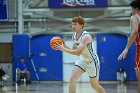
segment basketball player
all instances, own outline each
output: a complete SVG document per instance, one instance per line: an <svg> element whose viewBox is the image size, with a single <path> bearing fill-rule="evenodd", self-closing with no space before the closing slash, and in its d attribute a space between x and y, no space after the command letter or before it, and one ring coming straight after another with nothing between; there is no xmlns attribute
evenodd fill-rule
<svg viewBox="0 0 140 93"><path fill-rule="evenodd" d="M55 45L57 50L59 50L69 53L73 55L76 55L80 57L81 61L79 61L75 62L75 64L71 74L69 88L69 93L76 93L76 82L84 72L87 72L89 76L90 81L92 88L96 90L97 93L105 93L105 92L102 86L100 86L99 81L99 75L100 63L98 57L98 56L94 51L93 53L92 44L92 38L90 34L86 31L84 31L84 19L80 16L78 17L74 17L72 20L72 29L74 32L73 37L72 35L73 43L73 47L72 49L67 47L65 44L60 45L58 44Z"/></svg>
<svg viewBox="0 0 140 93"><path fill-rule="evenodd" d="M124 59L126 56L130 47L135 40L136 48L135 63L134 65L137 79L138 81L138 93L140 93L140 1L138 0L136 1L132 1L130 4L130 5L132 9L132 14L133 14L130 19L131 29L131 33L128 39L128 40L127 44L125 48L118 58L118 60Z"/></svg>

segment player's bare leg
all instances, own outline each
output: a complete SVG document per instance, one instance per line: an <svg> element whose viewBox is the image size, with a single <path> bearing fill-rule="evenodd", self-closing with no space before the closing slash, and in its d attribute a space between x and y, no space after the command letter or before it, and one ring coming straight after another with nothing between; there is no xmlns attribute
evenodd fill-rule
<svg viewBox="0 0 140 93"><path fill-rule="evenodd" d="M136 75L138 83L138 93L140 93L140 68L138 69L139 68L135 69L136 73Z"/></svg>
<svg viewBox="0 0 140 93"><path fill-rule="evenodd" d="M103 88L99 83L97 79L98 78L90 78L90 82L93 89L98 93L105 93L104 89Z"/></svg>
<svg viewBox="0 0 140 93"><path fill-rule="evenodd" d="M74 66L74 68L71 74L69 88L69 93L76 93L76 82L78 79L84 72L82 69L76 66Z"/></svg>

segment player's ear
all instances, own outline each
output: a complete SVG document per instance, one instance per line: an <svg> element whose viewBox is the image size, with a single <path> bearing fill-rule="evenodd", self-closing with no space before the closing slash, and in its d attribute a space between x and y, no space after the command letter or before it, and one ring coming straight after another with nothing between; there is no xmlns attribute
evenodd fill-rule
<svg viewBox="0 0 140 93"><path fill-rule="evenodd" d="M136 7L136 11L139 11L138 7L137 9Z"/></svg>
<svg viewBox="0 0 140 93"><path fill-rule="evenodd" d="M85 25L81 24L82 28L84 28L84 26Z"/></svg>

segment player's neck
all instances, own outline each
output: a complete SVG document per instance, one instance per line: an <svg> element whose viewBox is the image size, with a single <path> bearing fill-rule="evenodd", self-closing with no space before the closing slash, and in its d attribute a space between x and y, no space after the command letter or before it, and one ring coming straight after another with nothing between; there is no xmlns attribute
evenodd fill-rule
<svg viewBox="0 0 140 93"><path fill-rule="evenodd" d="M80 30L76 32L78 38L81 34L82 34L84 30L82 30L84 29Z"/></svg>
<svg viewBox="0 0 140 93"><path fill-rule="evenodd" d="M81 32L82 34L84 30L82 29L76 32L77 35L81 35Z"/></svg>
<svg viewBox="0 0 140 93"><path fill-rule="evenodd" d="M134 14L140 14L140 11L138 11Z"/></svg>

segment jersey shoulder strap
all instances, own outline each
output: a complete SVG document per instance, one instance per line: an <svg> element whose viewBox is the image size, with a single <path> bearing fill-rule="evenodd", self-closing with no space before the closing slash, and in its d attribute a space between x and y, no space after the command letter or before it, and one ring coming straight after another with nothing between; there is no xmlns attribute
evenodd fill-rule
<svg viewBox="0 0 140 93"><path fill-rule="evenodd" d="M137 35L139 39L140 37L140 13L137 13L139 14L135 14L138 15L137 18L138 16L137 20L139 24L138 31L138 35Z"/></svg>

